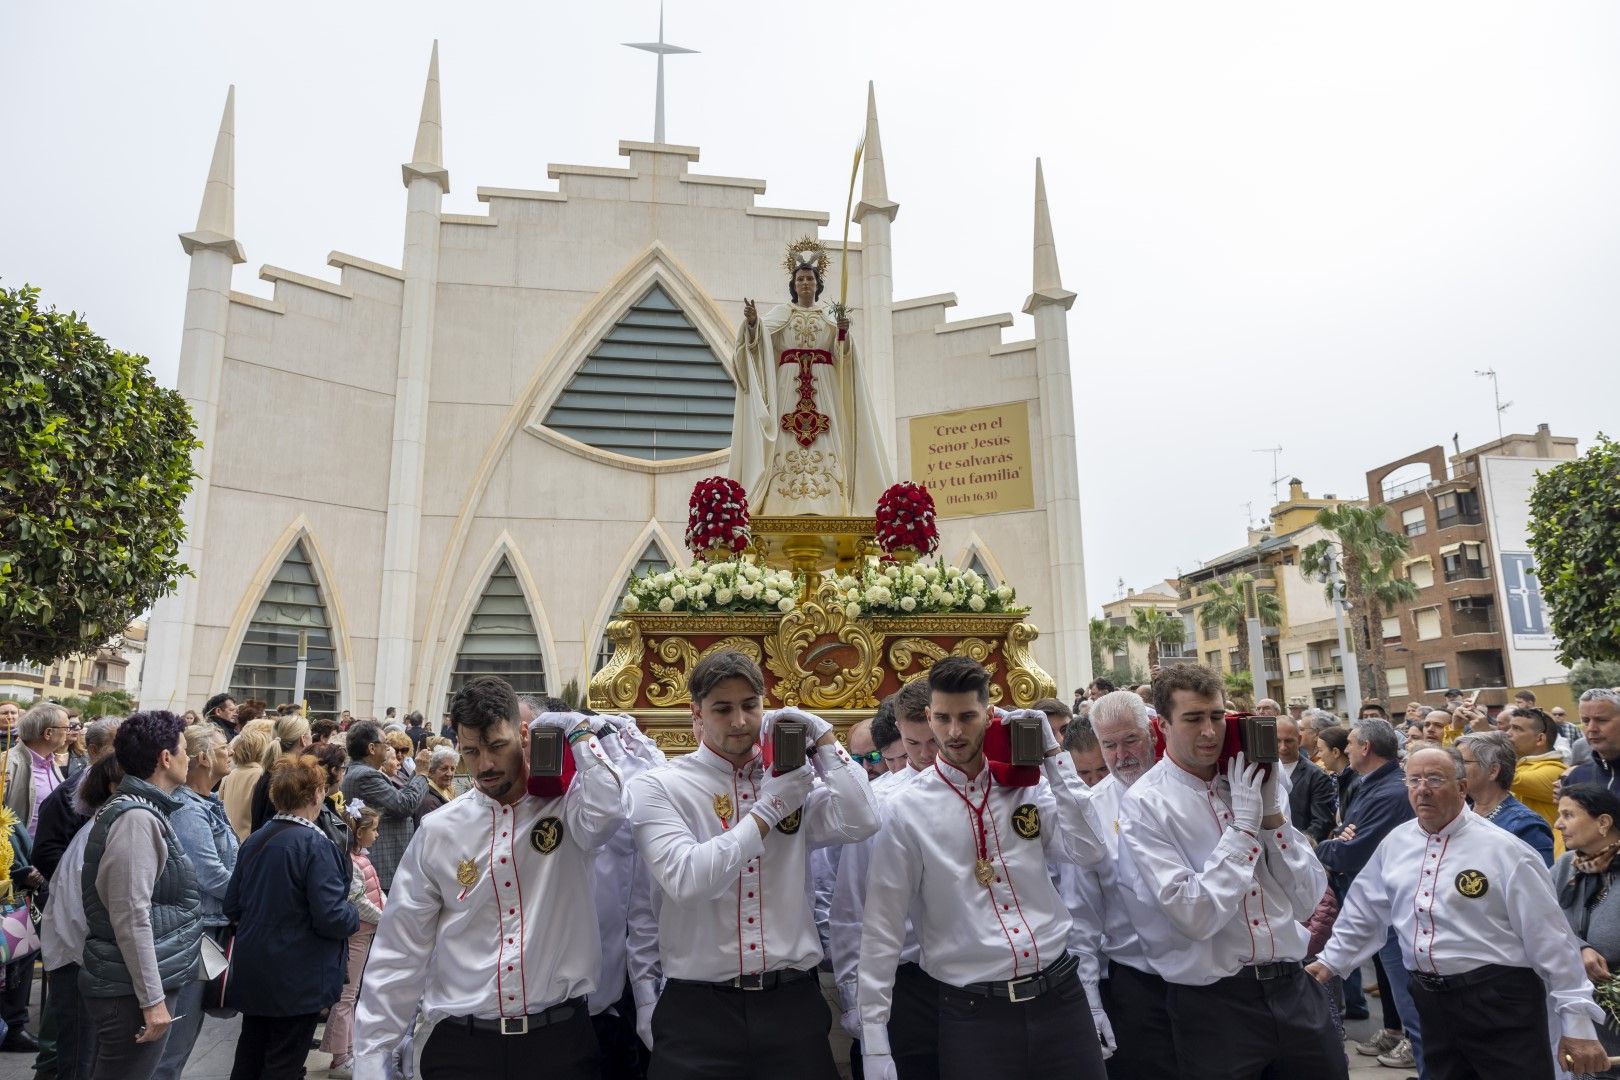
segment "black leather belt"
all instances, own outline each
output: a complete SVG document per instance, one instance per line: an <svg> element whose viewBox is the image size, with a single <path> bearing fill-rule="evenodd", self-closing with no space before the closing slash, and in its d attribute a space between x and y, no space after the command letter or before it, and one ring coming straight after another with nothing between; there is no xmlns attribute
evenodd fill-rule
<svg viewBox="0 0 1620 1080"><path fill-rule="evenodd" d="M525 1035L532 1031L572 1019L576 1011L585 1008L585 998L577 997L554 1005L540 1012L522 1016L491 1019L475 1017L450 1017L447 1022L465 1025L470 1033L485 1035Z"/></svg>
<svg viewBox="0 0 1620 1080"><path fill-rule="evenodd" d="M1426 990L1432 992L1450 992L1481 983L1523 970L1528 970L1500 964L1487 964L1469 971L1452 975L1442 975L1413 971L1409 971L1410 977Z"/></svg>
<svg viewBox="0 0 1620 1080"><path fill-rule="evenodd" d="M667 983L721 990L746 991L765 991L817 978L815 970L782 969L776 971L740 976L732 979L713 982L673 978L666 979Z"/></svg>
<svg viewBox="0 0 1620 1080"><path fill-rule="evenodd" d="M1063 958L1031 976L1006 981L974 983L959 987L949 987L975 996L1003 998L1014 1003L1023 1003L1034 999L1054 989L1077 970L1078 960L1071 954L1066 953Z"/></svg>
<svg viewBox="0 0 1620 1080"><path fill-rule="evenodd" d="M1304 970L1300 961L1282 961L1270 963L1243 966L1231 977L1243 980L1269 981L1287 977L1292 974Z"/></svg>

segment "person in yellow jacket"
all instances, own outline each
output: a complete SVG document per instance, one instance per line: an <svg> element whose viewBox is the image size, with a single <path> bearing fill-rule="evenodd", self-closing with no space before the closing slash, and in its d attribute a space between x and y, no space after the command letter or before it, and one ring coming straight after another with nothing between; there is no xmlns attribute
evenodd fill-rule
<svg viewBox="0 0 1620 1080"><path fill-rule="evenodd" d="M1514 746L1517 762L1511 793L1527 806L1548 820L1550 827L1556 821L1557 812L1556 786L1568 767L1556 745L1558 730L1556 724L1546 712L1538 708L1517 706L1509 719L1507 733ZM1562 837L1554 827L1555 858L1562 855Z"/></svg>

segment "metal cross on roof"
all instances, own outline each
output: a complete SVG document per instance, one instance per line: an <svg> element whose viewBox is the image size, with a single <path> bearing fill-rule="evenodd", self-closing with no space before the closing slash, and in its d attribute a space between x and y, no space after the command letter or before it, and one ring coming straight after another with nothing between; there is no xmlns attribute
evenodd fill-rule
<svg viewBox="0 0 1620 1080"><path fill-rule="evenodd" d="M652 53L657 56L654 143L665 144L664 93L664 59L666 55L681 54L694 54L696 50L665 43L664 38L664 15L662 2L660 8L659 33L657 42L633 43L622 43L627 47Z"/></svg>

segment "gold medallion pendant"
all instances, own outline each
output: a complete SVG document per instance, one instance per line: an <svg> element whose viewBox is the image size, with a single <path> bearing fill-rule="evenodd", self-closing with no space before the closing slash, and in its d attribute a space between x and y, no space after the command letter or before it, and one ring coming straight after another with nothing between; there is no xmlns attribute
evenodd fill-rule
<svg viewBox="0 0 1620 1080"><path fill-rule="evenodd" d="M981 858L975 861L974 870L974 877L979 886L988 886L994 878L993 864L986 858Z"/></svg>
<svg viewBox="0 0 1620 1080"><path fill-rule="evenodd" d="M730 796L726 794L719 794L714 797L713 804L715 812L722 826L729 826L733 811L733 804Z"/></svg>
<svg viewBox="0 0 1620 1080"><path fill-rule="evenodd" d="M456 881L464 888L470 888L475 885L479 878L480 874L474 861L470 858L463 858L458 863L456 873Z"/></svg>

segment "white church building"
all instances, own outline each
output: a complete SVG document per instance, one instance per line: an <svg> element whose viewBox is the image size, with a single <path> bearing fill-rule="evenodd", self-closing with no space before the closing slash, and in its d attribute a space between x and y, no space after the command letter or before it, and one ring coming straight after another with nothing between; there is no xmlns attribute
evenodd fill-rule
<svg viewBox="0 0 1620 1080"><path fill-rule="evenodd" d="M412 157L402 170L408 197L398 266L332 251L333 277L263 265L273 299L232 291L232 267L246 259L234 227L234 97L227 100L196 228L179 238L191 262L178 383L193 410L200 440L183 559L195 572L153 611L141 706L197 709L212 692L290 702L300 630L308 645L306 696L314 714L420 708L433 720L468 676L502 672L523 692L585 685L602 660L603 632L635 570L691 562L682 542L689 494L697 479L726 471L733 422L733 347L745 297L787 286L780 264L789 243L830 224L829 213L761 205L765 180L699 174L696 147L621 141L621 165L550 165L546 188L478 187L487 214L444 213L451 175L444 161L436 45ZM941 558L1016 587L1041 633L1032 650L1064 695L1090 677L1075 429L1066 318L1076 295L1062 288L1040 169L1036 162L1032 285L1022 308L1034 318L1034 339L1003 341L1011 313L952 319L953 294L896 298L890 233L899 207L887 190L875 102L869 95L864 176L854 216L862 241L850 243L850 307L864 375L894 476L962 487L960 499L939 487ZM987 428L1001 453L979 458L971 431ZM270 415L280 435L271 451L258 434Z"/></svg>

